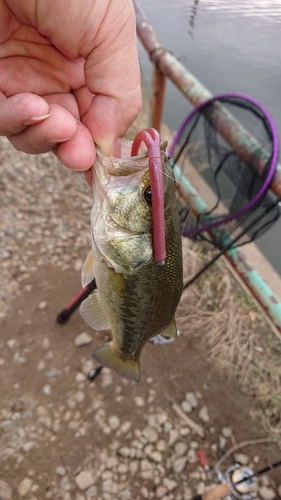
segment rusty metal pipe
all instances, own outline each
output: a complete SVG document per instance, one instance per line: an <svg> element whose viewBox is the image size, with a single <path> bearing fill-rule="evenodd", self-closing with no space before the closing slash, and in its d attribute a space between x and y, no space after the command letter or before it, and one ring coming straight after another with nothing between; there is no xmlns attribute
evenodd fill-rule
<svg viewBox="0 0 281 500"><path fill-rule="evenodd" d="M166 84L166 78L155 66L154 69L152 82L153 94L152 106L151 117L151 123L153 128L160 132L160 130L162 119L164 101Z"/></svg>

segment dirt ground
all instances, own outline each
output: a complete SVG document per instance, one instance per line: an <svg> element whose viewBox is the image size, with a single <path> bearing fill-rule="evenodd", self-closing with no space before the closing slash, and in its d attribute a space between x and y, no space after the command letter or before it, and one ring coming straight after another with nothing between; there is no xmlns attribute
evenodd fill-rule
<svg viewBox="0 0 281 500"><path fill-rule="evenodd" d="M57 314L80 289L80 266L89 249L89 222L90 192L79 174L65 174L62 166L57 167L50 155L38 160L15 152L3 140L0 157L1 185L1 247L0 392L0 499L4 500L24 498L28 500L59 498L66 500L105 499L142 499L187 500L217 482L212 470L206 472L197 463L195 451L204 448L212 466L227 450L246 441L257 440L255 444L235 449L255 471L280 459L280 451L251 416L251 401L241 393L238 383L210 359L208 351L193 332L182 328L180 338L172 344L164 346L146 345L141 358L141 383L135 384L122 380L106 369L91 383L86 376L94 364L91 358L91 351L110 337L110 332L93 332L76 312L64 326L56 322ZM280 498L281 474L279 469L260 479L258 498ZM205 436L201 438L173 409L174 404L184 408L183 402L188 400L187 392L195 396L195 402L187 416L202 427ZM82 332L87 332L93 339L88 345L76 347L73 339ZM223 472L240 457L232 455L220 465Z"/></svg>

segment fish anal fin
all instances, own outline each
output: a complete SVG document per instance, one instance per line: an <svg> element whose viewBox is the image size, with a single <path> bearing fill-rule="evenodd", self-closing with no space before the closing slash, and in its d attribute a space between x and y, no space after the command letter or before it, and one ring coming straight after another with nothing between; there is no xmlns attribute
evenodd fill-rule
<svg viewBox="0 0 281 500"><path fill-rule="evenodd" d="M93 358L100 363L116 372L120 376L127 379L132 381L139 382L140 380L140 374L139 361L124 359L115 351L112 348L112 342L101 345L92 353Z"/></svg>
<svg viewBox="0 0 281 500"><path fill-rule="evenodd" d="M177 329L176 325L175 318L173 317L170 323L165 329L158 333L161 335L161 336L171 338L176 338L178 337L177 333Z"/></svg>
<svg viewBox="0 0 281 500"><path fill-rule="evenodd" d="M80 313L83 318L93 329L100 330L107 328L109 325L109 320L106 313L103 308L100 299L98 291L95 291L81 303L80 309Z"/></svg>

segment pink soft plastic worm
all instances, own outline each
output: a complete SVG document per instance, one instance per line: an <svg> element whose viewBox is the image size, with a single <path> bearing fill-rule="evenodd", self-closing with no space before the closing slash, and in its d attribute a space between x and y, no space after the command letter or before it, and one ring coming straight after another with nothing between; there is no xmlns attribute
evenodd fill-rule
<svg viewBox="0 0 281 500"><path fill-rule="evenodd" d="M163 176L160 148L160 135L154 128L148 128L138 133L133 142L131 152L131 156L137 156L138 154L141 143L144 142L148 150L149 165L152 199L152 212L153 234L153 240L154 260L160 265L165 263L166 256L165 239L164 197Z"/></svg>

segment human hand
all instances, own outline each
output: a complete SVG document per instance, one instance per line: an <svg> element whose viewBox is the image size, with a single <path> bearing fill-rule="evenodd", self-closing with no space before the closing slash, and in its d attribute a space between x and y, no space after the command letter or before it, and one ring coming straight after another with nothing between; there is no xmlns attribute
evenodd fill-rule
<svg viewBox="0 0 281 500"><path fill-rule="evenodd" d="M67 167L78 170L90 169L95 157L94 141L105 154L109 155L115 139L124 135L140 110L141 102L140 76L136 42L134 8L131 0L55 0L49 2L43 0L0 0L0 135L7 136L16 149L33 154L53 151Z"/></svg>

